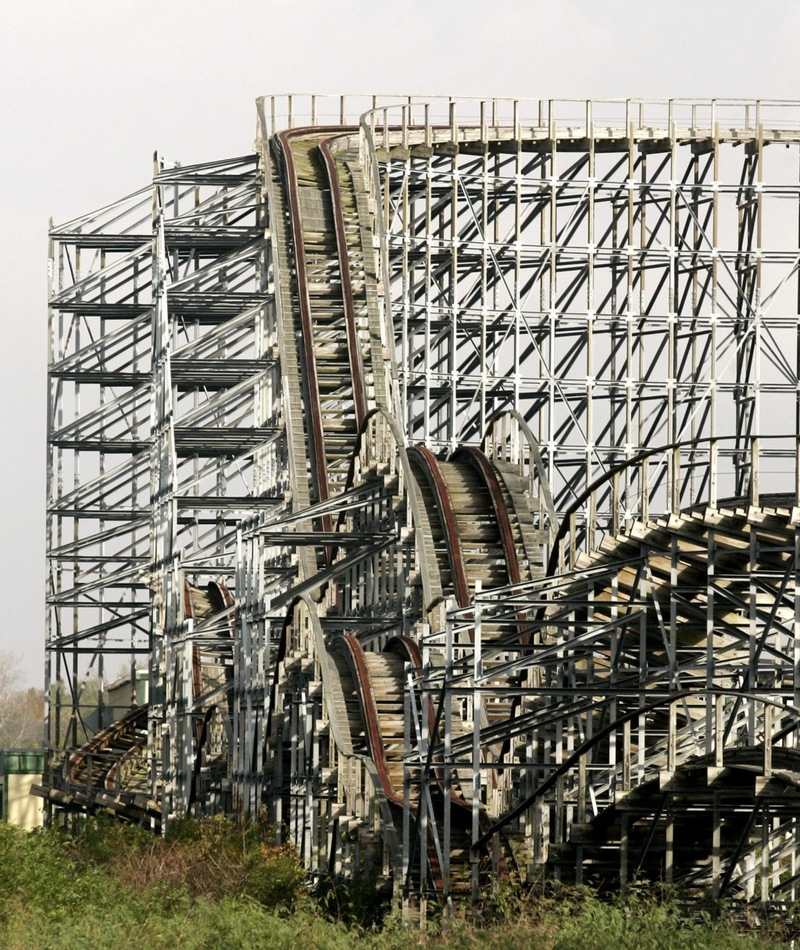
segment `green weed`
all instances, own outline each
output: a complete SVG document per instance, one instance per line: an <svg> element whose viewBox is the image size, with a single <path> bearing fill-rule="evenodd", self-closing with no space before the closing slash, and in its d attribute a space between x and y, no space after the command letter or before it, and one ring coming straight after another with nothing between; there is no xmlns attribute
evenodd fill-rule
<svg viewBox="0 0 800 950"><path fill-rule="evenodd" d="M166 839L103 819L90 819L70 833L56 828L29 834L0 822L0 944L9 950L210 950L353 950L354 941L364 950L428 950L445 945L451 950L505 950L510 946L532 950L782 950L794 936L793 912L762 922L760 932L743 932L743 917L733 906L694 910L695 920L674 895L661 892L636 893L614 901L601 900L589 890L539 887L526 893L505 887L487 909L482 927L461 918L437 921L429 911L429 929L424 933L403 921L396 911L382 917L386 906L369 887L344 886L327 879L310 895L293 848L276 845L271 827L261 821L239 826L217 818L175 824Z"/></svg>

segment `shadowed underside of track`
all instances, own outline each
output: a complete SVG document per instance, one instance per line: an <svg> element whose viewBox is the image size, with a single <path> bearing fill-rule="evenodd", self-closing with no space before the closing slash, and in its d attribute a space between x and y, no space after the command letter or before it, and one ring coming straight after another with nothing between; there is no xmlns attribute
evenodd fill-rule
<svg viewBox="0 0 800 950"><path fill-rule="evenodd" d="M530 693L515 710L528 724L518 739L520 762L525 760L524 737L535 736L528 781L539 788L526 800L540 824L534 858L541 870L563 880L615 889L641 879L664 880L700 893L755 899L783 899L794 884L795 838L800 812L800 759L797 752L798 711L792 700L795 613L796 533L792 510L773 498L768 504L695 509L646 523L633 522L622 535L605 538L596 552L580 558L543 618L528 626L531 648L517 647L516 682L527 679ZM501 656L499 643L512 644L507 621L495 642L487 636L486 656ZM557 730L569 723L576 739L569 749L561 745ZM486 730L486 741L500 741L508 730L503 725Z"/></svg>

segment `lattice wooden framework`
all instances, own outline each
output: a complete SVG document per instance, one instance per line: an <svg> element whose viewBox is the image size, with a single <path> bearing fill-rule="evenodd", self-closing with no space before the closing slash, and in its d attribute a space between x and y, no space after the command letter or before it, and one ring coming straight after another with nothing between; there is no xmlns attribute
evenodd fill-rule
<svg viewBox="0 0 800 950"><path fill-rule="evenodd" d="M412 905L468 893L477 908L500 875L614 880L620 888L645 875L761 901L795 899L799 765L794 761L799 619L796 607L800 342L797 103L475 100L290 96L259 99L257 154L199 166L155 167L152 187L51 231L48 469L48 773L41 793L62 809L106 808L157 827L184 813L269 813L316 874L372 874ZM145 667L148 703L135 693Z"/></svg>

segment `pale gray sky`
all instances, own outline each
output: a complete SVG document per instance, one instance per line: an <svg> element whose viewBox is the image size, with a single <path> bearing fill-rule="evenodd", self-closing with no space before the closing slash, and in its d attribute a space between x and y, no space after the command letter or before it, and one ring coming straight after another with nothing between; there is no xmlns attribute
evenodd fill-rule
<svg viewBox="0 0 800 950"><path fill-rule="evenodd" d="M0 614L0 650L14 649L23 655L26 681L38 685L43 677L45 441L46 415L46 232L50 215L59 223L111 201L148 183L153 151L185 164L249 152L255 135L255 97L276 92L372 93L542 97L800 98L800 4L795 0L531 0L259 0L113 0L6 0L0 13L0 209L2 213L0 389L0 572L3 608Z"/></svg>

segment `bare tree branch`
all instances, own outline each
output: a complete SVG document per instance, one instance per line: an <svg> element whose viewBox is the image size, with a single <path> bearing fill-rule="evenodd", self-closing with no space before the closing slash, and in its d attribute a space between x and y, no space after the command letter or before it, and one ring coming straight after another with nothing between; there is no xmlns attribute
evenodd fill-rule
<svg viewBox="0 0 800 950"><path fill-rule="evenodd" d="M44 694L41 689L20 689L21 673L21 657L12 651L0 651L0 748L33 748L41 746L43 737Z"/></svg>

